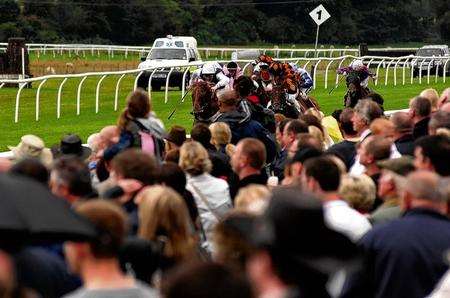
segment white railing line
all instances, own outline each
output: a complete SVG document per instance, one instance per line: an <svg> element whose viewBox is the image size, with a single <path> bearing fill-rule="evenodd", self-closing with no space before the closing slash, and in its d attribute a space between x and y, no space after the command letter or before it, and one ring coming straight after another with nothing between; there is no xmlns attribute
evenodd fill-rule
<svg viewBox="0 0 450 298"><path fill-rule="evenodd" d="M127 74L122 74L119 78L116 84L115 94L114 105L114 111L117 111L118 107L119 88L120 86L121 81L125 76ZM149 93L150 95L150 92Z"/></svg>
<svg viewBox="0 0 450 298"><path fill-rule="evenodd" d="M166 79L165 88L165 98L164 103L166 104L168 101L168 94L169 90L168 90L169 88L170 76L174 69L175 68L171 68L167 75Z"/></svg>
<svg viewBox="0 0 450 298"><path fill-rule="evenodd" d="M96 87L96 91L95 108L95 113L98 113L99 111L99 105L100 91L100 87L102 82L107 76L108 75L103 75L98 82Z"/></svg>
<svg viewBox="0 0 450 298"><path fill-rule="evenodd" d="M60 117L61 111L61 101L62 91L63 85L67 82L68 78L66 77L61 83L58 90L57 99L57 119L61 118Z"/></svg>
<svg viewBox="0 0 450 298"><path fill-rule="evenodd" d="M42 87L47 80L48 79L43 79L45 80L42 80L38 87L36 94L36 98L35 117L36 121L40 120L39 119L40 103L40 91Z"/></svg>
<svg viewBox="0 0 450 298"><path fill-rule="evenodd" d="M77 112L76 110L77 115L80 115L81 97L81 89L84 82L88 77L89 76L84 76L79 83L77 89L77 95L76 106Z"/></svg>

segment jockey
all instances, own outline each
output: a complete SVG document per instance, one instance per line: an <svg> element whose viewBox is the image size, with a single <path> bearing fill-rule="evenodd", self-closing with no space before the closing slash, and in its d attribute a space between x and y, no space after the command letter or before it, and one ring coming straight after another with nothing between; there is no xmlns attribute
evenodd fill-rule
<svg viewBox="0 0 450 298"><path fill-rule="evenodd" d="M213 62L208 62L204 64L201 68L193 72L190 82L190 87L196 82L201 80L215 85L211 88L214 92L218 89L223 88L229 84L230 79L223 73L222 67L217 61L211 61Z"/></svg>
<svg viewBox="0 0 450 298"><path fill-rule="evenodd" d="M363 88L367 88L370 77L374 78L375 76L363 63L363 61L359 59L355 59L348 67L338 69L338 73L346 76L350 73L352 72L356 72L358 76L360 83L360 84Z"/></svg>
<svg viewBox="0 0 450 298"><path fill-rule="evenodd" d="M264 91L268 92L272 91L273 87L273 83L272 82L273 78L269 71L269 67L268 63L260 62L255 65L253 72L252 79L256 82L255 86L264 88Z"/></svg>
<svg viewBox="0 0 450 298"><path fill-rule="evenodd" d="M299 84L300 91L304 94L310 93L309 92L313 86L313 80L311 76L307 70L301 67L300 67L293 63L290 63L295 73L298 74L299 80L298 84Z"/></svg>
<svg viewBox="0 0 450 298"><path fill-rule="evenodd" d="M227 65L223 67L223 71L225 75L229 78L229 82L228 87L229 89L233 89L233 87L235 80L243 75L242 71L238 64L236 62L232 61L227 64Z"/></svg>

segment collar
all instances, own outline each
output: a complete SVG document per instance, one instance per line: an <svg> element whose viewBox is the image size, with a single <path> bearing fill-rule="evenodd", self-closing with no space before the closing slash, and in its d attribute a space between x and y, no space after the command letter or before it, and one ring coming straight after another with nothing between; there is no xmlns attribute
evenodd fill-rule
<svg viewBox="0 0 450 298"><path fill-rule="evenodd" d="M346 206L347 207L349 206L347 202L341 199L337 199L339 200L334 200L326 201L323 203L325 207L329 208L330 207Z"/></svg>
<svg viewBox="0 0 450 298"><path fill-rule="evenodd" d="M412 216L425 216L448 220L447 216L444 215L432 209L428 208L418 207L420 208L413 208L409 210L407 210L404 214L405 217Z"/></svg>
<svg viewBox="0 0 450 298"><path fill-rule="evenodd" d="M371 130L369 129L367 129L363 131L360 136L360 142L361 142L371 134Z"/></svg>

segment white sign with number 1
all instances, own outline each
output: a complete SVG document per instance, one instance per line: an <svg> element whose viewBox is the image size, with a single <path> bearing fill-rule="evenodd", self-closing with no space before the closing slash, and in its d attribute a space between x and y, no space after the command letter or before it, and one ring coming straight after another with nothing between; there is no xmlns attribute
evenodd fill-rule
<svg viewBox="0 0 450 298"><path fill-rule="evenodd" d="M318 26L325 22L325 21L331 17L327 10L325 9L323 5L319 5L313 10L309 13L309 14L314 21L315 21Z"/></svg>

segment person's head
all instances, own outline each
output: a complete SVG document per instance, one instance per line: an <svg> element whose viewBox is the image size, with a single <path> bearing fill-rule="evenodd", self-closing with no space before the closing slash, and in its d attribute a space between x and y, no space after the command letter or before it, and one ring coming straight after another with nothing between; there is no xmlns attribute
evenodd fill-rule
<svg viewBox="0 0 450 298"><path fill-rule="evenodd" d="M180 149L180 156L179 165L183 171L191 175L196 176L200 175L204 173L209 173L212 168L212 164L207 151L199 142L195 141L191 141L183 144Z"/></svg>
<svg viewBox="0 0 450 298"><path fill-rule="evenodd" d="M417 171L408 175L402 189L402 202L401 206L403 210L408 210L414 208L430 208L442 213L443 214L447 213L447 199L439 190L439 175L428 171Z"/></svg>
<svg viewBox="0 0 450 298"><path fill-rule="evenodd" d="M376 186L372 179L368 176L363 174L358 176L350 175L343 175L341 183L339 190L339 194L344 200L348 202L350 206L362 213L368 213L372 209L376 196Z"/></svg>
<svg viewBox="0 0 450 298"><path fill-rule="evenodd" d="M308 128L309 135L310 135L317 140L317 142L319 145L320 150L323 150L325 147L325 138L323 133L320 129L315 126L310 125ZM297 145L298 147L298 144Z"/></svg>
<svg viewBox="0 0 450 298"><path fill-rule="evenodd" d="M430 88L422 91L419 96L422 97L423 97L429 100L431 104L431 109L432 111L436 111L438 108L439 95L437 91L435 89L431 88Z"/></svg>
<svg viewBox="0 0 450 298"><path fill-rule="evenodd" d="M446 88L442 93L439 99L438 104L438 108L441 109L443 105L449 102L450 102L450 88Z"/></svg>
<svg viewBox="0 0 450 298"><path fill-rule="evenodd" d="M403 156L401 157L392 159L388 159L377 162L378 167L381 169L381 175L378 181L378 196L385 200L391 198L397 198L398 200L400 194L397 185L401 177L404 177L415 170L413 161L415 160L409 156Z"/></svg>
<svg viewBox="0 0 450 298"><path fill-rule="evenodd" d="M450 176L450 141L448 137L439 135L433 136L425 136L418 139L415 143L415 147L414 154L415 158L414 163L415 167L420 170L426 170L435 172L442 176Z"/></svg>
<svg viewBox="0 0 450 298"><path fill-rule="evenodd" d="M323 143L320 136L318 137L314 135L311 133L299 133L301 134L297 134L295 142L293 144L293 150L298 151L304 148L307 148L312 147L320 151L323 151ZM315 133L319 133L316 129Z"/></svg>
<svg viewBox="0 0 450 298"><path fill-rule="evenodd" d="M254 184L252 184L245 187L239 189L234 201L235 205L235 210L243 211L251 213L257 213L261 211L265 206L270 196L270 191L266 186Z"/></svg>
<svg viewBox="0 0 450 298"><path fill-rule="evenodd" d="M181 196L172 189L168 187L156 185L146 188L137 195L136 200L139 206L139 227L138 234L140 238L152 241L165 241L164 252L165 256L176 260L181 261L192 255L194 243L192 238L190 229L191 225L187 207Z"/></svg>
<svg viewBox="0 0 450 298"><path fill-rule="evenodd" d="M237 109L237 105L239 101L237 92L233 90L225 90L218 95L218 99L219 111L222 112L228 112L233 111Z"/></svg>
<svg viewBox="0 0 450 298"><path fill-rule="evenodd" d="M210 125L209 128L211 132L211 143L217 147L215 148L225 145L229 144L231 141L232 134L229 125L224 122L215 122Z"/></svg>
<svg viewBox="0 0 450 298"><path fill-rule="evenodd" d="M72 156L64 156L56 160L51 171L50 180L50 189L54 194L67 200L72 203L81 198L88 196L92 193L92 189L90 172L87 165L79 158Z"/></svg>
<svg viewBox="0 0 450 298"><path fill-rule="evenodd" d="M77 204L74 208L76 213L90 221L95 226L98 231L98 236L90 242L66 242L65 247L65 254L68 265L72 272L78 274L82 273L85 268L89 266L95 267L100 262L112 262L116 263L119 270L119 265L117 260L120 248L127 234L127 218L125 212L117 205L111 202L105 200L95 199Z"/></svg>
<svg viewBox="0 0 450 298"><path fill-rule="evenodd" d="M177 125L173 125L175 126L172 126L169 132L165 137L166 145L166 150L168 151L173 149L178 148L186 141L186 131L184 127Z"/></svg>
<svg viewBox="0 0 450 298"><path fill-rule="evenodd" d="M283 144L285 147L289 146L295 141L297 134L302 133L308 133L308 128L307 124L303 121L295 119L288 122L284 127L283 134L282 139L283 137Z"/></svg>
<svg viewBox="0 0 450 298"><path fill-rule="evenodd" d="M382 117L383 113L382 109L380 108L378 104L371 100L362 100L358 101L358 102L354 108L354 113L352 118L353 126L354 130L360 133L369 128L370 124L376 119Z"/></svg>
<svg viewBox="0 0 450 298"><path fill-rule="evenodd" d="M394 138L396 139L406 134L408 134L412 132L413 126L413 122L411 118L408 113L404 112L396 112L390 117L390 121L391 121L394 127Z"/></svg>
<svg viewBox="0 0 450 298"><path fill-rule="evenodd" d="M443 111L450 113L450 101L448 102L447 102L441 106L440 110Z"/></svg>
<svg viewBox="0 0 450 298"><path fill-rule="evenodd" d="M324 130L322 125L320 119L315 116L311 114L304 114L300 116L299 119L303 121L309 126L314 126L318 128L319 130L323 132L323 130Z"/></svg>
<svg viewBox="0 0 450 298"><path fill-rule="evenodd" d="M429 117L431 113L431 102L426 98L418 96L410 100L409 107L409 113L411 118L413 119L414 123L416 123L424 118Z"/></svg>
<svg viewBox="0 0 450 298"><path fill-rule="evenodd" d="M373 136L374 135L380 136L388 138L393 138L394 134L394 125L390 120L383 118L378 118L373 121L370 125L369 129L371 130Z"/></svg>
<svg viewBox="0 0 450 298"><path fill-rule="evenodd" d="M234 86L233 86L236 91L241 98L244 98L251 94L255 88L255 86L253 82L254 81L250 79L250 77L245 76L241 76L234 81Z"/></svg>
<svg viewBox="0 0 450 298"><path fill-rule="evenodd" d="M238 65L235 61L232 61L228 62L226 66L227 66L227 69L230 75L230 76L234 77L236 74L238 69Z"/></svg>
<svg viewBox="0 0 450 298"><path fill-rule="evenodd" d="M127 98L126 105L125 109L119 117L118 126L121 129L126 129L130 119L143 118L147 118L151 110L151 106L149 97L147 93L143 90L139 88L129 94Z"/></svg>
<svg viewBox="0 0 450 298"><path fill-rule="evenodd" d="M286 126L292 119L288 118L286 118L278 122L276 129L276 139L278 143L281 147L283 147L285 146L283 137L283 133Z"/></svg>
<svg viewBox="0 0 450 298"><path fill-rule="evenodd" d="M383 98L380 94L371 92L373 93L369 93L364 99L368 99L373 101L379 105L382 110L383 110L384 103L384 99Z"/></svg>
<svg viewBox="0 0 450 298"><path fill-rule="evenodd" d="M118 142L119 140L120 131L116 125L108 125L110 126L106 126L100 130L99 135L99 143L98 148L99 150L103 150Z"/></svg>
<svg viewBox="0 0 450 298"><path fill-rule="evenodd" d="M307 189L312 192L319 194L330 192L337 192L339 188L341 179L341 172L338 166L331 159L327 157L321 156L322 157L311 158L305 161L303 165L302 178L302 185Z"/></svg>
<svg viewBox="0 0 450 298"><path fill-rule="evenodd" d="M167 162L173 162L177 164L179 163L179 158L180 152L179 148L175 148L177 149L174 149L167 151L164 157L164 161Z"/></svg>
<svg viewBox="0 0 450 298"><path fill-rule="evenodd" d="M431 115L431 117L428 125L428 129L429 135L435 135L438 129L441 128L450 129L450 113L448 112L442 111L438 111Z"/></svg>
<svg viewBox="0 0 450 298"><path fill-rule="evenodd" d="M300 177L303 170L303 165L305 161L311 158L313 158L318 157L322 155L322 151L319 149L313 146L304 146L298 150L289 162L288 167L289 165L290 174L292 177L296 177L298 178Z"/></svg>
<svg viewBox="0 0 450 298"><path fill-rule="evenodd" d="M352 108L346 108L340 113L339 118L339 125L340 129L344 136L345 137L355 137L357 134L353 126L353 122L352 120L354 112Z"/></svg>
<svg viewBox="0 0 450 298"><path fill-rule="evenodd" d="M219 298L250 298L254 297L252 293L251 287L246 278L225 266L216 263L206 262L194 263L180 267L170 274L162 285L162 292L165 298L208 298L212 297Z"/></svg>
<svg viewBox="0 0 450 298"><path fill-rule="evenodd" d="M245 271L245 262L254 249L251 244L245 237L249 234L256 217L256 215L240 210L230 211L215 227L213 234L214 251L213 256L214 261L230 266L233 269L240 271Z"/></svg>
<svg viewBox="0 0 450 298"><path fill-rule="evenodd" d="M234 172L239 176L244 173L248 170L256 171L260 171L263 167L266 161L266 150L264 144L260 141L256 139L252 138L245 138L238 142L236 149L231 159L231 165ZM240 177L241 179L244 177Z"/></svg>
<svg viewBox="0 0 450 298"><path fill-rule="evenodd" d="M382 160L389 158L391 153L391 149L392 141L388 139L381 136L370 136L364 140L359 146L358 151L360 158L360 163L366 167L371 166L376 166L376 162Z"/></svg>
<svg viewBox="0 0 450 298"><path fill-rule="evenodd" d="M31 158L26 158L13 165L8 172L17 175L25 176L37 181L48 187L50 174L48 169L42 164L42 162L37 159Z"/></svg>
<svg viewBox="0 0 450 298"><path fill-rule="evenodd" d="M134 179L139 181L143 183L143 185L151 185L155 183L156 179L155 175L158 169L156 160L153 156L138 149L128 149L123 151L115 156L111 163L111 174L116 180L125 179Z"/></svg>
<svg viewBox="0 0 450 298"><path fill-rule="evenodd" d="M191 133L191 139L198 142L205 148L210 148L211 146L211 138L212 136L211 131L207 124L203 123L198 123L192 128Z"/></svg>

